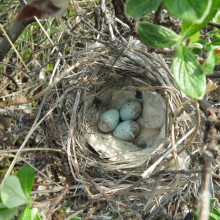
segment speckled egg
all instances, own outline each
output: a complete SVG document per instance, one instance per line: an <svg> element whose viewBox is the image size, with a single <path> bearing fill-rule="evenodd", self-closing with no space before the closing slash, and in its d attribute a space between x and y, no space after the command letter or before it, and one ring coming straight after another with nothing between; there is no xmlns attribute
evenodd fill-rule
<svg viewBox="0 0 220 220"><path fill-rule="evenodd" d="M122 106L120 110L120 116L122 121L130 120L134 120L138 118L140 116L142 109L140 102L136 101L131 101L127 103Z"/></svg>
<svg viewBox="0 0 220 220"><path fill-rule="evenodd" d="M121 140L128 141L132 140L132 139L137 137L140 131L140 127L136 122L129 120L127 121L125 121L121 123L115 128L114 133L114 134L117 138Z"/></svg>
<svg viewBox="0 0 220 220"><path fill-rule="evenodd" d="M107 111L100 115L98 122L98 128L103 132L109 132L114 130L118 124L119 120L119 112L115 109L111 109Z"/></svg>

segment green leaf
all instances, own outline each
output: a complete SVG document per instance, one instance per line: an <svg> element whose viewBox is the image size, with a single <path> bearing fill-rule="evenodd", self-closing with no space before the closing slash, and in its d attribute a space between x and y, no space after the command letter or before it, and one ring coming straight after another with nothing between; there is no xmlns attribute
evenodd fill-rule
<svg viewBox="0 0 220 220"><path fill-rule="evenodd" d="M7 205L6 207L4 203L0 203L0 209L3 208L7 208Z"/></svg>
<svg viewBox="0 0 220 220"><path fill-rule="evenodd" d="M220 218L220 211L219 210L215 208L211 208L210 212L214 214L219 216Z"/></svg>
<svg viewBox="0 0 220 220"><path fill-rule="evenodd" d="M192 24L192 22L187 22L183 21L182 23L181 32L182 35L187 31Z"/></svg>
<svg viewBox="0 0 220 220"><path fill-rule="evenodd" d="M210 11L212 1L210 0L185 0L163 0L164 4L168 11L173 15L183 20L184 21L198 23L202 23Z"/></svg>
<svg viewBox="0 0 220 220"><path fill-rule="evenodd" d="M180 45L174 57L173 63L173 67L174 77L176 83L183 92L189 96L194 98L198 98L198 99L202 98L205 92L206 86L206 78L199 63L195 58L192 53L186 46Z"/></svg>
<svg viewBox="0 0 220 220"><path fill-rule="evenodd" d="M215 40L211 42L204 45L204 49L206 50L210 50L211 48L215 48L216 46L219 47L220 45L220 39L216 39L218 40Z"/></svg>
<svg viewBox="0 0 220 220"><path fill-rule="evenodd" d="M158 7L162 0L128 0L125 7L125 11L126 15L135 18L140 18L146 15L156 8Z"/></svg>
<svg viewBox="0 0 220 220"><path fill-rule="evenodd" d="M74 217L69 220L80 220L80 218L76 217Z"/></svg>
<svg viewBox="0 0 220 220"><path fill-rule="evenodd" d="M213 49L209 54L205 62L202 66L203 71L206 73L213 73L215 65L215 54Z"/></svg>
<svg viewBox="0 0 220 220"><path fill-rule="evenodd" d="M220 219L220 215L217 215L210 212L209 215L209 220L219 220Z"/></svg>
<svg viewBox="0 0 220 220"><path fill-rule="evenodd" d="M191 50L193 54L197 55L201 54L202 50L203 49L196 48L192 48Z"/></svg>
<svg viewBox="0 0 220 220"><path fill-rule="evenodd" d="M216 200L216 198L210 198L210 205L209 206L211 207L215 204Z"/></svg>
<svg viewBox="0 0 220 220"><path fill-rule="evenodd" d="M198 40L200 35L199 31L197 32L191 36L189 37L190 41L190 43L192 43Z"/></svg>
<svg viewBox="0 0 220 220"><path fill-rule="evenodd" d="M211 31L207 33L207 36L211 38L214 36L214 32L212 31Z"/></svg>
<svg viewBox="0 0 220 220"><path fill-rule="evenodd" d="M178 41L179 37L176 33L169 29L165 27L152 24L148 23L139 23L137 27L137 29L140 39L146 44L153 47L158 48L163 48L173 46Z"/></svg>
<svg viewBox="0 0 220 220"><path fill-rule="evenodd" d="M13 208L19 206L23 204L31 204L32 202L33 201L29 198L26 198L26 197L23 191L19 180L18 177L14 176L10 176L3 180L1 188L1 197L4 204L9 208Z"/></svg>
<svg viewBox="0 0 220 220"><path fill-rule="evenodd" d="M184 33L185 32L189 29L192 24L191 22L182 22L181 34L183 35ZM198 40L200 35L199 31L197 31L197 32L193 34L193 35L189 37L190 43L192 43Z"/></svg>
<svg viewBox="0 0 220 220"><path fill-rule="evenodd" d="M30 49L25 49L24 53L23 54L22 58L24 61L28 59L29 58L31 54L29 50Z"/></svg>
<svg viewBox="0 0 220 220"><path fill-rule="evenodd" d="M192 51L193 54L198 54L199 55L202 51L203 45L199 43L195 42L190 44L189 44L188 48Z"/></svg>
<svg viewBox="0 0 220 220"><path fill-rule="evenodd" d="M196 42L204 46L207 42L208 44L208 41L202 39L198 39Z"/></svg>
<svg viewBox="0 0 220 220"><path fill-rule="evenodd" d="M213 18L212 21L218 23L220 23L220 12L219 10ZM214 26L213 31L219 32L219 30L216 26L215 28Z"/></svg>
<svg viewBox="0 0 220 220"><path fill-rule="evenodd" d="M17 173L16 175L20 181L21 186L24 193L27 198L31 195L30 194L33 184L34 180L35 177L34 170L32 167L28 166L23 166Z"/></svg>
<svg viewBox="0 0 220 220"><path fill-rule="evenodd" d="M34 220L41 220L40 216L37 214L39 213L37 213L34 218Z"/></svg>
<svg viewBox="0 0 220 220"><path fill-rule="evenodd" d="M31 211L31 220L34 220L37 214L38 210L37 208L32 208ZM39 217L39 216L38 215L38 217Z"/></svg>
<svg viewBox="0 0 220 220"><path fill-rule="evenodd" d="M18 218L18 220L25 220L23 219L28 220L32 220L31 215L31 210L29 206L26 206L25 209L23 209Z"/></svg>
<svg viewBox="0 0 220 220"><path fill-rule="evenodd" d="M202 49L203 47L204 46L199 43L195 42L190 44L189 44L188 48L195 48Z"/></svg>
<svg viewBox="0 0 220 220"><path fill-rule="evenodd" d="M212 21L218 23L220 23L220 12L219 10L213 18Z"/></svg>
<svg viewBox="0 0 220 220"><path fill-rule="evenodd" d="M212 0L212 1L210 0L210 2L212 2L211 8L209 13L208 13L206 17L203 21L203 22L198 24L194 23L192 23L188 29L184 33L183 39L180 40L183 40L190 37L191 36L204 27L210 22L217 12L219 7L220 7L220 0ZM190 1L193 2L195 1ZM182 0L181 2L183 2Z"/></svg>
<svg viewBox="0 0 220 220"><path fill-rule="evenodd" d="M220 39L220 33L219 29L214 31L209 31L207 34L208 37L211 38L215 38Z"/></svg>
<svg viewBox="0 0 220 220"><path fill-rule="evenodd" d="M53 65L52 64L48 64L47 67L48 72L49 71L53 71Z"/></svg>
<svg viewBox="0 0 220 220"><path fill-rule="evenodd" d="M11 220L16 213L18 212L18 208L10 208L12 209L6 208L1 208L0 211L0 220Z"/></svg>

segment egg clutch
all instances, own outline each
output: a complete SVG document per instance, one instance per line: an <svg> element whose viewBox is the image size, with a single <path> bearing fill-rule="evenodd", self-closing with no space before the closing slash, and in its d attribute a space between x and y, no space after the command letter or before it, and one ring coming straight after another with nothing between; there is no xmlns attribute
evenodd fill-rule
<svg viewBox="0 0 220 220"><path fill-rule="evenodd" d="M136 101L130 101L121 107L119 112L115 109L111 109L101 114L98 121L98 127L100 131L105 132L109 132L113 131L113 133L118 139L126 141L129 141L137 137L140 131L140 127L134 120L138 118L141 115L142 109L140 102ZM123 120L121 121L123 122L119 123L119 119Z"/></svg>

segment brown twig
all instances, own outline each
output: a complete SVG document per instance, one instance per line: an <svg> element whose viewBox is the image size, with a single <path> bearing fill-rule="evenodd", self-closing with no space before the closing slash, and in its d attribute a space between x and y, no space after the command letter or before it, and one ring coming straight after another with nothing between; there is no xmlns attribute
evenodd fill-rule
<svg viewBox="0 0 220 220"><path fill-rule="evenodd" d="M213 159L216 158L218 149L218 140L217 136L218 132L216 128L216 124L220 122L219 121L214 111L208 108L206 112L207 119L206 126L206 135L204 135L205 145L203 151L203 153L200 159L201 164L202 162L203 168L201 186L200 190L199 211L198 219L208 220L209 218L209 211L210 195L210 191L211 175L212 167L211 169Z"/></svg>
<svg viewBox="0 0 220 220"><path fill-rule="evenodd" d="M220 23L213 22L209 22L209 26L210 25L219 29L220 29Z"/></svg>
<svg viewBox="0 0 220 220"><path fill-rule="evenodd" d="M220 71L215 71L211 74L207 74L206 77L207 78L220 78Z"/></svg>
<svg viewBox="0 0 220 220"><path fill-rule="evenodd" d="M55 201L51 202L51 203L50 207L51 206L48 211L47 214L47 219L51 219L51 217L53 213L55 210L54 210L57 204L64 198L67 193L70 186L69 183L66 183L66 184L65 188L64 188L62 193L55 199L53 200Z"/></svg>
<svg viewBox="0 0 220 220"><path fill-rule="evenodd" d="M83 172L83 174L87 179L95 188L98 192L100 192L107 201L109 200L109 196L100 188L100 186L89 176L90 175L85 172Z"/></svg>
<svg viewBox="0 0 220 220"><path fill-rule="evenodd" d="M17 105L26 104L38 99L41 97L48 91L61 79L68 73L72 70L80 65L78 62L77 64L70 67L68 69L61 73L61 75L57 77L54 81L54 82L49 85L42 91L36 95L28 99L24 98L25 99L18 99L12 100L0 101L0 107L4 107L13 105ZM85 83L89 81L94 81L98 79L96 77L92 79L87 79L80 81L76 83L74 83L74 85L82 83Z"/></svg>
<svg viewBox="0 0 220 220"><path fill-rule="evenodd" d="M155 24L159 24L162 20L163 15L162 15L164 7L163 1L158 7L156 11L155 12L154 20L153 23Z"/></svg>

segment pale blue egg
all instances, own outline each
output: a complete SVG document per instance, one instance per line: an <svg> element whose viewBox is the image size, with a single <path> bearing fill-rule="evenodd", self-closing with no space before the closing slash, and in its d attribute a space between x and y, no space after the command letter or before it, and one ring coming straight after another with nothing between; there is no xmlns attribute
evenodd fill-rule
<svg viewBox="0 0 220 220"><path fill-rule="evenodd" d="M120 116L122 121L130 120L134 120L138 118L140 116L142 109L140 102L136 101L131 101L127 103L122 106L120 110Z"/></svg>
<svg viewBox="0 0 220 220"><path fill-rule="evenodd" d="M115 109L111 109L107 111L100 115L98 122L98 128L103 132L109 132L114 130L118 124L119 120L119 112Z"/></svg>
<svg viewBox="0 0 220 220"><path fill-rule="evenodd" d="M125 121L121 123L115 128L114 132L113 132L116 137L121 140L128 141L129 141L137 137L140 131L140 127L136 122L129 120L127 121Z"/></svg>

